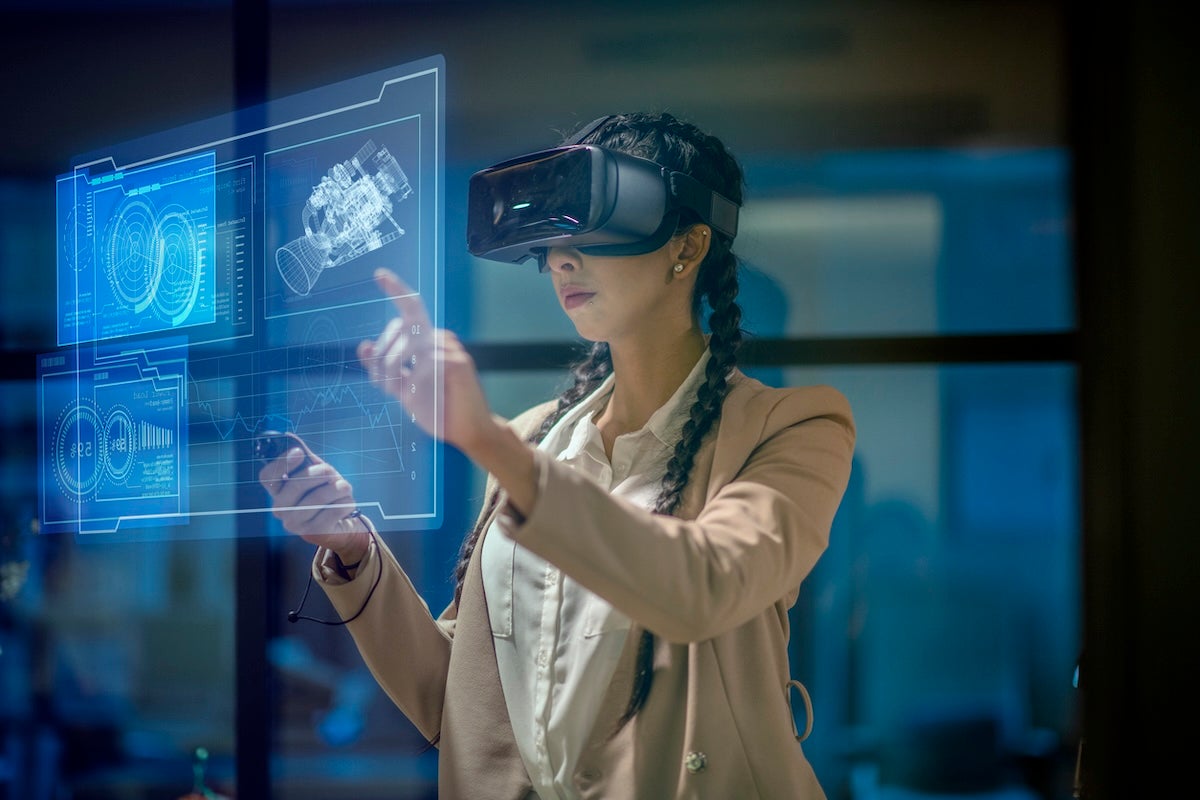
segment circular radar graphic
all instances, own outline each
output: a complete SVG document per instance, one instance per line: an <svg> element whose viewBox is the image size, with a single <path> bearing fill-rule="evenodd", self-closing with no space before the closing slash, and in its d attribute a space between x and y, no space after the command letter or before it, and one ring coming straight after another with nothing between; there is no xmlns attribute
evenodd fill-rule
<svg viewBox="0 0 1200 800"><path fill-rule="evenodd" d="M113 483L122 484L129 474L133 465L136 447L135 426L129 411L124 406L116 406L111 410L105 423L103 439L107 474Z"/></svg>
<svg viewBox="0 0 1200 800"><path fill-rule="evenodd" d="M114 293L137 312L144 311L153 300L161 274L161 247L154 212L148 203L136 196L123 201L108 226L106 234L105 265L107 276Z"/></svg>
<svg viewBox="0 0 1200 800"><path fill-rule="evenodd" d="M194 226L186 209L178 205L166 207L159 217L157 226L160 260L160 280L153 299L156 312L173 326L178 325L188 317L194 308L201 286L201 262L200 251Z"/></svg>
<svg viewBox="0 0 1200 800"><path fill-rule="evenodd" d="M92 243L88 221L88 211L86 205L78 204L70 212L60 234L59 251L64 258L66 263L77 272L85 270L90 264L92 260Z"/></svg>
<svg viewBox="0 0 1200 800"><path fill-rule="evenodd" d="M60 414L54 430L52 457L55 477L66 495L75 500L87 500L94 494L106 469L106 440L100 415L92 404L85 400L78 400Z"/></svg>

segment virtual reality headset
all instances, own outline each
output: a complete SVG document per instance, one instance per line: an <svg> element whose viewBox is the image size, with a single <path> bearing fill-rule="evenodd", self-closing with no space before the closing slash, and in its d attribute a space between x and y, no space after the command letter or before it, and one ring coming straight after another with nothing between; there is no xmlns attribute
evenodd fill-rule
<svg viewBox="0 0 1200 800"><path fill-rule="evenodd" d="M737 231L739 205L687 175L667 169L652 161L593 145L571 144L508 160L473 174L469 181L467 233L469 253L480 258L516 263L536 257L542 269L547 248L568 247L596 256L639 255L658 249L675 233L681 210L689 210L720 234L733 238Z"/></svg>

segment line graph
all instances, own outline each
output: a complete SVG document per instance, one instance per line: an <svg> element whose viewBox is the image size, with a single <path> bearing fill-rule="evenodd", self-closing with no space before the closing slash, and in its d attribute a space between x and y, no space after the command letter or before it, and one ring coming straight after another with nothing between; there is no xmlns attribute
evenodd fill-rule
<svg viewBox="0 0 1200 800"><path fill-rule="evenodd" d="M416 427L400 405L371 384L354 353L359 340L380 330L387 320L386 306L373 315L340 308L286 323L291 327L304 326L295 336L295 343L243 353L194 358L189 366L189 413L192 442L212 442L214 459L192 458L192 487L194 496L229 484L229 461L242 465L252 483L259 467L252 458L253 435L265 430L285 430L299 435L318 455L331 463L355 488L355 498L377 506L381 519L398 523L432 519L437 512L436 478L437 444Z"/></svg>

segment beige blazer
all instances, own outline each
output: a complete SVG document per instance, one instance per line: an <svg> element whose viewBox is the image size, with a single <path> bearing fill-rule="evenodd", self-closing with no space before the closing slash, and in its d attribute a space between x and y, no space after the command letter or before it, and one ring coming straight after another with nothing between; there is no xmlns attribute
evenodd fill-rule
<svg viewBox="0 0 1200 800"><path fill-rule="evenodd" d="M855 433L850 409L843 395L826 386L776 390L736 372L717 429L700 450L677 518L655 515L611 495L541 452L536 455L540 489L534 509L523 522L509 516L502 501L497 512L504 534L549 561L635 621L574 780L583 798L822 800L825 796L799 744L791 710L787 651L789 607L827 544L831 523L848 481ZM361 616L347 625L364 659L383 689L424 735L439 745L439 797L444 799L521 800L532 790L507 715L498 673L477 546L466 575L460 607L450 606L435 620L390 551L381 542L372 546L351 582L336 578L318 552L313 571L343 619L359 611L383 561L380 582ZM611 735L630 694L636 647L643 626L657 634L652 688L644 708L618 734ZM528 411L512 423L521 434L534 429L551 409L549 404Z"/></svg>

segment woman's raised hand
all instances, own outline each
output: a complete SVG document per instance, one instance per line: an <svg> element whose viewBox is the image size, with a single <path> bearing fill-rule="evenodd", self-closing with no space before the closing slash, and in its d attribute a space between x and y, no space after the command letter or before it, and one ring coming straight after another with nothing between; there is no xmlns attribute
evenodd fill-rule
<svg viewBox="0 0 1200 800"><path fill-rule="evenodd" d="M426 433L444 440L470 455L473 447L495 432L498 424L491 415L472 359L454 333L433 327L423 304L415 292L390 270L380 269L374 274L379 287L393 302L400 315L388 323L377 339L361 341L356 352L372 381L402 404L411 417ZM436 378L439 364L441 369L444 391L439 393Z"/></svg>

